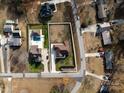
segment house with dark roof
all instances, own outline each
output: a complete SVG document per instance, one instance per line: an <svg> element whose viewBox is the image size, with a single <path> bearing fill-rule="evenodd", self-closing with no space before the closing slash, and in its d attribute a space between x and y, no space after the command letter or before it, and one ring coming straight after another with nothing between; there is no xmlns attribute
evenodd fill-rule
<svg viewBox="0 0 124 93"><path fill-rule="evenodd" d="M107 85L105 84L103 84L100 89L100 93L109 93L109 91L107 90L109 90Z"/></svg>
<svg viewBox="0 0 124 93"><path fill-rule="evenodd" d="M46 3L41 6L40 15L41 18L51 17L53 15L53 11L52 8L51 8L49 3Z"/></svg>
<svg viewBox="0 0 124 93"><path fill-rule="evenodd" d="M112 70L113 68L113 64L112 66L113 62L113 52L111 51L105 51L104 56L105 54L105 69L108 70Z"/></svg>
<svg viewBox="0 0 124 93"><path fill-rule="evenodd" d="M58 43L54 44L53 49L54 50L56 59L66 59L64 58L68 57L69 53L68 51L69 51L67 46L66 41L63 45L63 43Z"/></svg>

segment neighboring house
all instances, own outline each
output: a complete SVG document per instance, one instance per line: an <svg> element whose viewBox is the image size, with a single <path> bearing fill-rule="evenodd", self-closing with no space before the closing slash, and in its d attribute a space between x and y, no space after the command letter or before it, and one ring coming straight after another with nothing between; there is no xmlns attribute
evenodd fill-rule
<svg viewBox="0 0 124 93"><path fill-rule="evenodd" d="M96 3L97 3L98 13L98 17L99 19L103 19L107 17L106 10L107 9L105 0L97 0Z"/></svg>
<svg viewBox="0 0 124 93"><path fill-rule="evenodd" d="M46 3L41 6L40 15L41 18L50 17L53 15L53 11L52 8L51 8L49 3Z"/></svg>
<svg viewBox="0 0 124 93"><path fill-rule="evenodd" d="M11 24L5 24L4 27L4 33L12 33L13 29L14 31L14 26Z"/></svg>
<svg viewBox="0 0 124 93"><path fill-rule="evenodd" d="M67 47L63 44L59 44L57 45L58 44L54 45L54 47L55 55L56 59L64 59L68 56L68 52Z"/></svg>
<svg viewBox="0 0 124 93"><path fill-rule="evenodd" d="M113 68L112 64L113 62L113 52L111 51L105 51L105 55L104 53L105 57L105 69L108 70L112 70Z"/></svg>
<svg viewBox="0 0 124 93"><path fill-rule="evenodd" d="M7 20L3 28L3 32L4 34L7 39L7 44L8 42L9 46L14 47L18 47L22 45L21 32L19 28L16 26L19 24L15 24L14 21L10 20Z"/></svg>
<svg viewBox="0 0 124 93"><path fill-rule="evenodd" d="M42 54L41 56L42 52L42 49L44 49L44 35L42 35L42 29L41 31L39 30L32 30L30 36L30 42L29 46L30 44L29 48L29 52L30 56L29 54L30 58L32 58L32 60L34 60L36 62L41 62L42 60Z"/></svg>
<svg viewBox="0 0 124 93"><path fill-rule="evenodd" d="M21 46L22 44L21 35L21 31L19 29L15 29L12 33L12 34L9 35L8 41L10 46Z"/></svg>
<svg viewBox="0 0 124 93"><path fill-rule="evenodd" d="M103 43L104 45L108 45L112 44L112 41L110 31L105 31L103 32L102 33L102 37Z"/></svg>

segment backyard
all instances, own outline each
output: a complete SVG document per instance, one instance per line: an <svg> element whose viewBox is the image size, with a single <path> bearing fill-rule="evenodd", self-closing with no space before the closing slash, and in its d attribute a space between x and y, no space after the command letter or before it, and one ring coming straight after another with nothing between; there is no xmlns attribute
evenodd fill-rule
<svg viewBox="0 0 124 93"><path fill-rule="evenodd" d="M68 55L68 57L64 59L56 59L56 69L57 71L64 67L75 67L75 62L74 58L75 58L73 53L74 53L73 49L73 45L71 44L73 44L72 40L71 31L70 25L66 23L64 24L65 23L61 24L49 24L49 28L50 38L50 42L53 43L64 43L65 46L67 51L69 52Z"/></svg>
<svg viewBox="0 0 124 93"><path fill-rule="evenodd" d="M63 3L57 4L57 10L53 15L52 20L51 18L50 22L69 22L73 20L73 17L71 4L72 3L67 2Z"/></svg>

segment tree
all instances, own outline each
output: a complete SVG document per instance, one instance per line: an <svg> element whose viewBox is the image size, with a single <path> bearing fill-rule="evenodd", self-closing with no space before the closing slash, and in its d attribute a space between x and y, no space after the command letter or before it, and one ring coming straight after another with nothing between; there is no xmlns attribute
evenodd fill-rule
<svg viewBox="0 0 124 93"><path fill-rule="evenodd" d="M69 90L68 92L67 87L66 89L64 84L59 84L61 85L57 85L53 86L50 92L51 93L69 93Z"/></svg>

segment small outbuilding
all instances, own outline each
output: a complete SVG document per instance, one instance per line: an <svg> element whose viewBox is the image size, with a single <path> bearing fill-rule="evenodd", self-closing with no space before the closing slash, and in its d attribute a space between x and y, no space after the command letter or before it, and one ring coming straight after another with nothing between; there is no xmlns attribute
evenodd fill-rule
<svg viewBox="0 0 124 93"><path fill-rule="evenodd" d="M106 9L107 7L106 8L106 4L105 0L98 0L96 1L97 5L98 13L98 17L99 19L103 19L107 17Z"/></svg>
<svg viewBox="0 0 124 93"><path fill-rule="evenodd" d="M12 48L13 46L17 47L22 45L21 35L21 31L18 29L15 30L11 33L13 34L10 34L8 39L9 43L9 44Z"/></svg>
<svg viewBox="0 0 124 93"><path fill-rule="evenodd" d="M103 31L102 34L103 45L108 45L112 44L112 40L111 36L110 31Z"/></svg>

